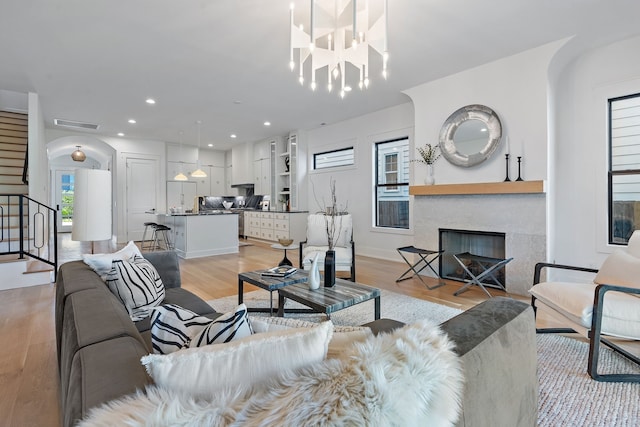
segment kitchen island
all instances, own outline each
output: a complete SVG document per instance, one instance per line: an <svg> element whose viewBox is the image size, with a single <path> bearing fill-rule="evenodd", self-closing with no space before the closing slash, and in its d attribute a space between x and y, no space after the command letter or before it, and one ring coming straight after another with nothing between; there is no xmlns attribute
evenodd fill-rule
<svg viewBox="0 0 640 427"><path fill-rule="evenodd" d="M169 235L172 243L178 256L186 259L225 254L238 253L239 242L238 233L238 214L230 211L209 212L204 214L177 213L173 214L157 214L157 223L166 225L171 228Z"/></svg>

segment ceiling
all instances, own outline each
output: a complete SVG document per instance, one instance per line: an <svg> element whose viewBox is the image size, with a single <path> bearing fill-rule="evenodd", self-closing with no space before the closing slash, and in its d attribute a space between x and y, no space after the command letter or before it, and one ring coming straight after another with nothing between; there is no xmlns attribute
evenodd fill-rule
<svg viewBox="0 0 640 427"><path fill-rule="evenodd" d="M127 1L101 0L2 0L0 19L0 90L38 93L47 127L53 128L53 118L100 124L98 134L113 136L122 131L127 137L197 144L197 120L201 120L201 146L211 143L215 149L229 149L231 145L285 134L294 129L312 129L409 101L402 90L556 40L575 35L592 47L640 33L640 0L389 0L389 80L379 77L380 61L371 63L371 86L365 93L356 89L343 99L320 88L314 92L298 83L296 74L288 71L289 21L289 0L139 0ZM297 24L310 1L295 0ZM149 96L157 101L154 106L144 103ZM138 123L127 123L131 117Z"/></svg>

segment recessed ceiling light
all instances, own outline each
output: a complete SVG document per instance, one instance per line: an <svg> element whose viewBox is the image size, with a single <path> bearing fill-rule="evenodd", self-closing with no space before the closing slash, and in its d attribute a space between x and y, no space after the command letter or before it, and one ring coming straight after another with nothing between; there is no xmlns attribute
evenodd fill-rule
<svg viewBox="0 0 640 427"><path fill-rule="evenodd" d="M264 124L264 126L269 126L272 124L268 121L265 121Z"/></svg>
<svg viewBox="0 0 640 427"><path fill-rule="evenodd" d="M213 145L214 144L210 143L209 142L208 147L213 147Z"/></svg>
<svg viewBox="0 0 640 427"><path fill-rule="evenodd" d="M349 92L353 89L349 86L345 86L344 89L345 92Z"/></svg>
<svg viewBox="0 0 640 427"><path fill-rule="evenodd" d="M125 134L121 132L120 132L116 135L121 137L125 136Z"/></svg>
<svg viewBox="0 0 640 427"><path fill-rule="evenodd" d="M156 103L156 101L154 99L150 98L149 98L144 101L148 104L151 104L152 105Z"/></svg>
<svg viewBox="0 0 640 427"><path fill-rule="evenodd" d="M237 135L235 134L231 134L230 137L233 138L237 138Z"/></svg>
<svg viewBox="0 0 640 427"><path fill-rule="evenodd" d="M133 119L129 119L128 122L128 123L133 124L137 123L135 122L137 121Z"/></svg>

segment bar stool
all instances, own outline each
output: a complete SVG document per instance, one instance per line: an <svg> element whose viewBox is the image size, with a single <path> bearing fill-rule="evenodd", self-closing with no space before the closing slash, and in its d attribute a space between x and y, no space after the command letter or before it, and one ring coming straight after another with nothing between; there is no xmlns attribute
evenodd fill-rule
<svg viewBox="0 0 640 427"><path fill-rule="evenodd" d="M173 249L167 232L171 230L171 228L165 225L160 224L156 224L154 231L154 248L168 250Z"/></svg>
<svg viewBox="0 0 640 427"><path fill-rule="evenodd" d="M141 251L148 250L153 250L153 246L155 241L155 235L158 224L154 222L145 222L144 225L145 226L142 238L141 245ZM151 229L150 241L146 239L147 232L150 227Z"/></svg>

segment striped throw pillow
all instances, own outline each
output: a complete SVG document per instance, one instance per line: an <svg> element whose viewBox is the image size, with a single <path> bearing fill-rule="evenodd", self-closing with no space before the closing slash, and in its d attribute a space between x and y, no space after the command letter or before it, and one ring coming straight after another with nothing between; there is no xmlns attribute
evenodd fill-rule
<svg viewBox="0 0 640 427"><path fill-rule="evenodd" d="M242 304L238 306L234 312L227 313L213 320L171 303L154 308L151 319L151 337L154 354L168 354L184 348L199 347L216 343L224 343L248 336L253 333L248 319L246 306Z"/></svg>
<svg viewBox="0 0 640 427"><path fill-rule="evenodd" d="M140 256L135 256L131 262L123 260L113 260L111 270L106 277L106 283L112 293L116 295L124 305L133 321L139 321L149 316L152 308L158 306L165 299L165 289L161 279L155 267L148 261Z"/></svg>

